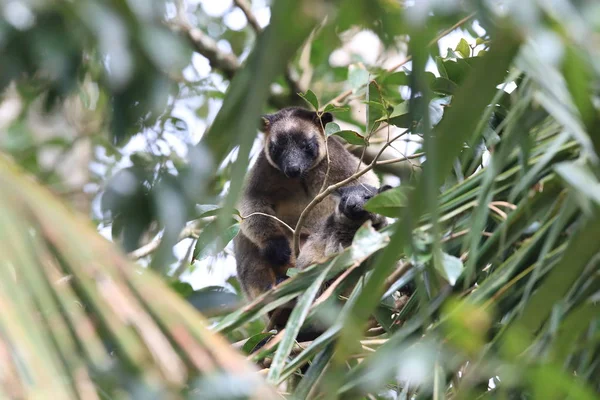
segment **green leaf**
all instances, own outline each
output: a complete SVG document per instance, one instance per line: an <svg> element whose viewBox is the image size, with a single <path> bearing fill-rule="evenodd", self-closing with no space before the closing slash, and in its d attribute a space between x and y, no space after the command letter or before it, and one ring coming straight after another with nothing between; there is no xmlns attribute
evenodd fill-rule
<svg viewBox="0 0 600 400"><path fill-rule="evenodd" d="M333 122L329 122L325 127L325 131L326 137L328 137L340 131L341 131L341 129L339 125L337 123Z"/></svg>
<svg viewBox="0 0 600 400"><path fill-rule="evenodd" d="M409 101L405 101L395 106L391 114L390 113L389 119L386 117L379 119L379 122L383 122L387 121L391 124L400 127L405 128L412 127L413 117L410 112L409 107Z"/></svg>
<svg viewBox="0 0 600 400"><path fill-rule="evenodd" d="M572 374L562 370L551 364L534 367L528 371L527 380L532 389L532 398L543 399L557 398L555 399L565 398L581 400L598 400L598 392L588 385L583 382Z"/></svg>
<svg viewBox="0 0 600 400"><path fill-rule="evenodd" d="M581 118L589 132L593 132L596 129L594 125L599 119L596 111L592 102L591 94L593 93L593 85L594 79L592 75L591 67L580 50L571 46L567 46L562 68L568 89ZM596 138L596 151L600 150L600 146ZM591 135L593 140L596 135Z"/></svg>
<svg viewBox="0 0 600 400"><path fill-rule="evenodd" d="M272 383L276 383L279 379L285 365L285 361L291 351L297 336L308 314L311 305L322 285L328 272L333 266L335 261L333 259L322 271L316 279L306 291L298 300L290 316L286 325L286 330L276 352L272 362L267 376L267 380Z"/></svg>
<svg viewBox="0 0 600 400"><path fill-rule="evenodd" d="M329 345L317 355L313 359L308 370L296 388L293 399L307 399L310 392L315 386L320 378L323 374L333 354L333 346Z"/></svg>
<svg viewBox="0 0 600 400"><path fill-rule="evenodd" d="M372 81L367 85L366 102L366 110L367 122L365 131L369 134L376 130L380 124L379 120L390 114L385 103L381 89L377 82Z"/></svg>
<svg viewBox="0 0 600 400"><path fill-rule="evenodd" d="M462 84L471 72L473 68L465 59L458 58L456 61L450 60L444 61L443 65L447 73L447 78L458 85Z"/></svg>
<svg viewBox="0 0 600 400"><path fill-rule="evenodd" d="M511 323L510 328L518 334L527 333L532 336L549 317L552 309L559 300L564 297L575 281L579 278L586 267L599 251L600 245L597 239L600 235L600 218L597 212L593 217L586 219L585 223L571 239L560 261L551 271L548 276L534 293L518 318Z"/></svg>
<svg viewBox="0 0 600 400"><path fill-rule="evenodd" d="M597 178L587 166L583 165L579 162L564 162L556 165L554 168L559 175L576 191L576 198L584 201L580 201L580 205L586 210L590 210L590 205L584 200L587 199L592 200L598 205L600 205L600 184ZM584 199L580 199L583 194Z"/></svg>
<svg viewBox="0 0 600 400"><path fill-rule="evenodd" d="M195 207L196 214L196 218L203 218L211 216L217 215L221 208L219 205L207 204L202 204L204 205L197 204Z"/></svg>
<svg viewBox="0 0 600 400"><path fill-rule="evenodd" d="M373 228L370 221L368 221L360 227L353 238L351 249L352 257L353 260L358 261L362 260L369 256L378 250L386 246L389 240L388 236L377 231Z"/></svg>
<svg viewBox="0 0 600 400"><path fill-rule="evenodd" d="M440 400L446 398L446 376L447 376L446 372L439 361L437 359L434 365L433 378L433 391L434 389L433 398L435 400Z"/></svg>
<svg viewBox="0 0 600 400"><path fill-rule="evenodd" d="M591 301L576 308L562 321L553 341L552 345L555 350L551 353L556 361L558 365L567 362L569 356L579 345L578 340L584 336L586 331L593 322L595 317L600 315L600 306Z"/></svg>
<svg viewBox="0 0 600 400"><path fill-rule="evenodd" d="M238 294L238 295L242 293L242 291L240 283L237 277L234 275L227 279L226 282L227 283L232 286L232 287L236 294Z"/></svg>
<svg viewBox="0 0 600 400"><path fill-rule="evenodd" d="M313 107L314 110L317 111L319 110L319 102L316 95L315 94L312 90L308 89L305 93L299 93L297 94Z"/></svg>
<svg viewBox="0 0 600 400"><path fill-rule="evenodd" d="M383 77L381 84L386 85L408 86L410 83L410 78L406 72L401 71L399 72L395 72Z"/></svg>
<svg viewBox="0 0 600 400"><path fill-rule="evenodd" d="M406 207L408 203L408 198L409 192L413 190L413 187L407 186L400 186L383 192L378 194L366 202L364 208L368 211L390 217L397 217L400 209Z"/></svg>
<svg viewBox="0 0 600 400"><path fill-rule="evenodd" d="M559 123L568 128L569 133L582 145L583 149L596 159L599 146L597 139L598 135L588 135L585 130L582 121L569 93L569 89L567 85L576 84L575 82L569 82L564 79L553 66L546 63L540 63L535 52L525 51L517 60L517 67L521 69L528 74L532 80L536 82L542 89L534 93L535 100ZM573 71L569 70L567 73L569 78ZM559 41L555 46L563 46ZM575 87L571 87L571 90L579 91Z"/></svg>
<svg viewBox="0 0 600 400"><path fill-rule="evenodd" d="M248 355L252 353L255 349L257 345L266 339L272 337L277 332L273 330L271 331L262 333L262 332L252 336L245 342L242 348L243 353Z"/></svg>
<svg viewBox="0 0 600 400"><path fill-rule="evenodd" d="M436 64L436 66L441 77L446 78L448 78L448 74L444 65L444 61L441 57L437 57L435 58Z"/></svg>
<svg viewBox="0 0 600 400"><path fill-rule="evenodd" d="M366 141L364 137L358 133L350 130L342 130L338 124L334 122L329 122L325 127L325 133L327 137L334 135L339 136L347 142L351 144L358 145L365 145Z"/></svg>
<svg viewBox="0 0 600 400"><path fill-rule="evenodd" d="M431 88L435 92L447 95L451 95L455 93L458 87L458 85L450 80L444 77L440 77L435 79Z"/></svg>
<svg viewBox="0 0 600 400"><path fill-rule="evenodd" d="M442 257L441 262L433 262L436 268L443 278L449 282L453 287L465 267L462 262L459 258L453 256L446 253L442 253Z"/></svg>
<svg viewBox="0 0 600 400"><path fill-rule="evenodd" d="M203 314L208 316L223 313L231 310L238 306L240 302L239 296L224 287L218 286L209 286L196 291L195 291L186 297L187 301Z"/></svg>
<svg viewBox="0 0 600 400"><path fill-rule="evenodd" d="M369 72L363 68L355 64L351 64L348 68L348 80L353 91L355 91L360 88L366 86L369 81Z"/></svg>
<svg viewBox="0 0 600 400"><path fill-rule="evenodd" d="M169 285L173 290L183 297L187 297L188 296L195 291L194 290L193 288L189 283L180 281L174 281L169 284Z"/></svg>
<svg viewBox="0 0 600 400"><path fill-rule="evenodd" d="M441 97L435 98L431 100L428 106L429 115L430 123L433 126L437 125L441 120L443 116L445 108L450 104L451 96L447 96L445 97Z"/></svg>
<svg viewBox="0 0 600 400"><path fill-rule="evenodd" d="M355 145L359 145L362 146L366 144L366 140L365 137L358 133L354 131L348 130L342 130L335 133L335 135L344 139L347 143Z"/></svg>
<svg viewBox="0 0 600 400"><path fill-rule="evenodd" d="M204 228L197 239L193 254L193 260L198 261L209 257L213 257L222 251L225 247L238 233L240 228L239 223L236 223L230 226L222 232L219 232L217 222L213 221Z"/></svg>
<svg viewBox="0 0 600 400"><path fill-rule="evenodd" d="M455 50L464 58L469 58L471 54L471 49L467 41L463 38L459 41L459 42Z"/></svg>
<svg viewBox="0 0 600 400"><path fill-rule="evenodd" d="M343 107L335 106L332 104L327 104L324 109L323 112L333 112L331 113L340 112L345 112L349 110L349 107L341 106Z"/></svg>

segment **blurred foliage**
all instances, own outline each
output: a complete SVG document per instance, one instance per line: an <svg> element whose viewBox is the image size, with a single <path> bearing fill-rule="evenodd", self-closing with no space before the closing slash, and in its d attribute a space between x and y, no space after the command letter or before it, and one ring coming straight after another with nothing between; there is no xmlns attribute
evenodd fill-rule
<svg viewBox="0 0 600 400"><path fill-rule="evenodd" d="M600 271L598 267L600 186L600 7L596 1L336 1L222 2L220 15L203 3L123 0L66 2L13 0L2 3L0 22L0 148L38 181L25 178L9 160L0 162L2 262L5 266L0 299L0 354L7 366L0 389L5 397L28 398L49 389L64 398L180 396L207 398L268 398L277 389L284 398L455 399L595 399L600 391ZM403 135L374 167L379 176L402 185L373 198L366 207L394 219L381 233L363 226L349 248L320 265L288 273L292 277L253 302L244 305L235 276L222 286L191 287L184 276L200 266L222 267L242 219L234 208L250 160L256 152L259 115L303 101L307 107L334 113L336 121L325 126L326 134L340 137L369 163L387 140ZM93 221L141 265L131 265L47 193L40 184L76 204L71 192L86 193ZM205 323L182 298L209 318L210 327L263 367L269 390L223 340L208 331ZM284 331L267 331L266 314L293 299L298 300ZM327 331L309 343L294 342L302 326L318 323ZM356 36L371 34L374 53L354 50ZM442 48L440 38L461 34L453 48ZM265 28L252 13L267 10L272 18ZM319 285L335 277L336 283L320 296ZM89 154L76 164L69 156L81 153L82 144ZM401 143L418 155L407 158ZM82 171L89 173L73 184L73 176ZM155 278L157 271L171 289Z"/></svg>
<svg viewBox="0 0 600 400"><path fill-rule="evenodd" d="M161 398L185 394L202 398L220 398L235 395L256 398L274 398L274 392L256 379L252 366L235 353L225 341L208 330L206 321L150 271L142 269L129 262L106 240L98 236L89 222L76 217L44 189L26 177L2 156L0 163L1 214L0 243L2 254L0 337L3 371L0 390L4 398L46 398L50 392L56 398ZM224 379L240 380L233 394L228 388L221 388L221 393L210 386L212 382Z"/></svg>

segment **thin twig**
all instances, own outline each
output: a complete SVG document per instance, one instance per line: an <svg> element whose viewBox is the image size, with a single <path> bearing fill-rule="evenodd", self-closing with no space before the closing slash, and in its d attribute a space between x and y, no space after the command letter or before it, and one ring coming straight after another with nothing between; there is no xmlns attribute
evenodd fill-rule
<svg viewBox="0 0 600 400"><path fill-rule="evenodd" d="M490 205L501 206L507 207L508 208L512 210L516 210L517 208L518 207L514 204L504 201L494 201L490 202Z"/></svg>
<svg viewBox="0 0 600 400"><path fill-rule="evenodd" d="M410 262L405 262L401 264L389 275L385 281L384 286L384 291L386 291L399 279L413 266Z"/></svg>
<svg viewBox="0 0 600 400"><path fill-rule="evenodd" d="M368 339L362 340L360 341L361 345L376 346L380 346L385 344L388 340L387 338L385 339Z"/></svg>
<svg viewBox="0 0 600 400"><path fill-rule="evenodd" d="M499 216L503 219L506 220L508 217L506 213L494 205L490 203L489 205L488 203L488 208L493 211Z"/></svg>
<svg viewBox="0 0 600 400"><path fill-rule="evenodd" d="M394 164L395 163L406 161L424 156L425 155L424 151L419 153L414 153L414 154L403 157L384 160L378 161L376 163L377 166L382 165ZM410 164L414 167L421 167L418 165Z"/></svg>
<svg viewBox="0 0 600 400"><path fill-rule="evenodd" d="M371 328L366 331L365 336L368 337L375 337L380 336L386 332L384 328L380 326L376 326L378 327Z"/></svg>
<svg viewBox="0 0 600 400"><path fill-rule="evenodd" d="M332 295L334 291L350 273L360 266L360 263L355 263L355 264L346 269L343 273L339 275L333 283L329 285L325 291L316 299L312 307L316 307L319 304L326 300Z"/></svg>
<svg viewBox="0 0 600 400"><path fill-rule="evenodd" d="M357 179L368 172L375 167L380 156L390 144L408 132L407 130L393 138L383 146L370 164L369 164L363 169L355 173L349 177L335 184L331 185L317 195L307 206L302 212L296 225L293 240L293 247L296 257L299 253L299 234L307 216L312 210L317 205L322 201L330 194L339 188Z"/></svg>
<svg viewBox="0 0 600 400"><path fill-rule="evenodd" d="M129 258L136 260L144 257L154 252L160 245L162 241L162 237L157 237L147 244L133 251L128 254ZM183 228L179 235L178 242L188 238L197 238L197 228L196 224L190 224Z"/></svg>
<svg viewBox="0 0 600 400"><path fill-rule="evenodd" d="M420 160L417 159L425 154L419 153L407 156L413 162L405 162L399 158L391 158L391 155L384 153L380 158L375 168L383 172L391 174L399 177L402 179L408 179L417 168L420 168ZM371 162L379 149L369 147L366 152L364 159L365 164ZM355 146L347 146L349 151L358 157L361 155L362 148Z"/></svg>
<svg viewBox="0 0 600 400"><path fill-rule="evenodd" d="M319 193L323 192L327 184L330 172L330 156L328 144L328 138L325 132L325 130L320 114L319 119L319 120L325 140L324 139L326 154L327 166L325 176L324 178L321 186L318 193Z"/></svg>
<svg viewBox="0 0 600 400"><path fill-rule="evenodd" d="M190 260L190 256L192 255L196 242L196 240L192 240L184 256L180 262L180 263L172 275L172 278L179 279L182 274L188 269Z"/></svg>
<svg viewBox="0 0 600 400"><path fill-rule="evenodd" d="M303 351L313 343L312 341L306 341L304 342L296 342L292 347L290 354L293 356L299 354ZM268 345L273 341L274 337L262 347L261 350L264 351L271 349L273 346ZM250 354L247 358L248 360L252 360L256 354ZM268 363L269 365L264 366L270 366L271 359L270 357L263 360L263 366L264 364L264 360L269 360Z"/></svg>
<svg viewBox="0 0 600 400"><path fill-rule="evenodd" d="M250 217L257 215L259 215L271 218L282 224L293 234L295 233L294 229L289 225L277 217L276 216L260 212L254 212L246 216L240 216L241 219L244 220Z"/></svg>
<svg viewBox="0 0 600 400"><path fill-rule="evenodd" d="M365 144L363 147L359 160L357 167L356 172L359 171L364 159L366 152L367 147L369 146L372 132L370 130L369 124L370 116L370 112L371 108L369 107L370 99L370 87L371 83L375 83L375 81L370 79L370 72L368 75L368 81L366 93L366 102L365 106L366 110L366 117L365 128L366 132L365 139ZM387 124L388 128L387 132L388 132L387 140L385 141L389 142L389 124ZM378 90L379 88L378 84L377 86ZM388 115L388 121L389 119L389 113Z"/></svg>

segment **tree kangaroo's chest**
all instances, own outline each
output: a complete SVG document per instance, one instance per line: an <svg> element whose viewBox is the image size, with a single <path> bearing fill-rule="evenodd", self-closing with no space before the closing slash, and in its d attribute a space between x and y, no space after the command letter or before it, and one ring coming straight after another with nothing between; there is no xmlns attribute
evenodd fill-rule
<svg viewBox="0 0 600 400"><path fill-rule="evenodd" d="M306 190L300 188L296 191L282 192L274 205L274 210L277 217L293 227L297 224L300 215L317 194L319 188L309 188ZM304 224L305 229L311 230L334 210L335 204L332 198L329 196L312 209L308 215Z"/></svg>

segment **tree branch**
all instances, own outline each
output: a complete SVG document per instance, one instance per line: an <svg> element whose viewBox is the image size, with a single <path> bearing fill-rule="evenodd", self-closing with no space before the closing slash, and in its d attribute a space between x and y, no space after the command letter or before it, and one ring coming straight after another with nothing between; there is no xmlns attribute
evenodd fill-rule
<svg viewBox="0 0 600 400"><path fill-rule="evenodd" d="M184 256L181 260L178 266L175 270L172 275L171 275L173 279L179 279L184 272L188 269L190 261L190 258L192 254L196 244L196 240L192 240Z"/></svg>
<svg viewBox="0 0 600 400"><path fill-rule="evenodd" d="M233 77L240 67L240 63L235 55L231 53L221 51L218 47L217 42L199 29L190 25L188 21L181 18L180 17L177 26L181 31L185 33L196 51L207 58L211 67L220 71L224 74L227 79L232 79Z"/></svg>
<svg viewBox="0 0 600 400"><path fill-rule="evenodd" d="M248 22L257 35L261 33L263 30L254 14L252 12L250 4L245 0L234 0L234 2L239 9L243 12ZM285 80L289 87L291 97L297 97L294 95L300 92L305 92L298 81L292 76L292 72L289 66L285 69Z"/></svg>
<svg viewBox="0 0 600 400"><path fill-rule="evenodd" d="M172 29L180 31L184 34L191 43L195 51L208 59L210 65L213 69L221 72L230 81L241 67L241 62L234 54L220 50L215 40L197 28L192 26L189 22L182 2L178 2L177 7L177 17L169 24ZM281 108L302 103L302 101L296 94L303 91L299 84L292 76L290 69L286 68L285 79L289 87L289 93L276 93L272 92L268 99L268 103L275 108ZM243 0L236 0L235 2L245 15L249 23L257 34L263 31L251 10L249 4Z"/></svg>
<svg viewBox="0 0 600 400"><path fill-rule="evenodd" d="M262 29L257 19L254 15L251 10L251 6L244 0L234 0L235 5L243 12L248 22L256 33L261 33Z"/></svg>
<svg viewBox="0 0 600 400"><path fill-rule="evenodd" d="M423 153L416 153L414 154L400 158L391 158L389 154L384 154L380 156L375 168L376 170L394 175L398 177L402 180L408 180L417 167L421 167L418 159L425 154ZM367 147L365 151L363 146L347 146L349 151L358 157L360 157L364 151L363 161L368 164L374 160L378 150L372 146ZM411 162L407 160L416 160Z"/></svg>
<svg viewBox="0 0 600 400"><path fill-rule="evenodd" d="M147 244L133 251L128 254L129 258L135 260L142 258L154 252L159 246L162 241L162 237L158 237L153 240ZM179 236L178 242L179 242L187 238L193 238L197 237L197 228L196 224L190 224L185 227L181 232Z"/></svg>

